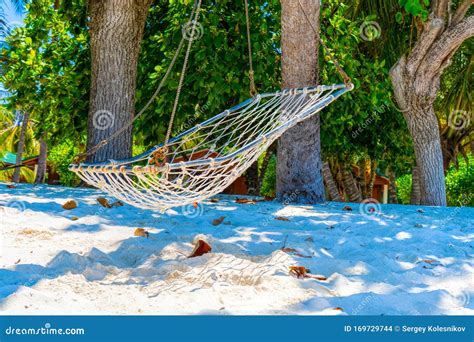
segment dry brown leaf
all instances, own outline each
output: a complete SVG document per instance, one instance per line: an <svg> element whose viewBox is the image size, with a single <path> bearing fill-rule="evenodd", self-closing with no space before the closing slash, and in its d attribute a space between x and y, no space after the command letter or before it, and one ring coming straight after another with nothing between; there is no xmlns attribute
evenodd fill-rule
<svg viewBox="0 0 474 342"><path fill-rule="evenodd" d="M198 204L199 206L198 202L193 202L193 206L194 208L198 208Z"/></svg>
<svg viewBox="0 0 474 342"><path fill-rule="evenodd" d="M275 220L286 221L290 221L290 219L286 217L281 216L277 216L276 218L275 216Z"/></svg>
<svg viewBox="0 0 474 342"><path fill-rule="evenodd" d="M344 311L343 308L339 307L337 307L332 310Z"/></svg>
<svg viewBox="0 0 474 342"><path fill-rule="evenodd" d="M72 216L74 217L71 217L72 222L73 221L77 221L79 218L76 216Z"/></svg>
<svg viewBox="0 0 474 342"><path fill-rule="evenodd" d="M347 211L352 211L353 209L349 206L345 206L345 208L344 206L342 210Z"/></svg>
<svg viewBox="0 0 474 342"><path fill-rule="evenodd" d="M112 202L111 207L120 207L125 205L120 201L117 201L113 203Z"/></svg>
<svg viewBox="0 0 474 342"><path fill-rule="evenodd" d="M106 208L110 208L112 207L107 199L102 197L99 197L96 199L99 204L103 207Z"/></svg>
<svg viewBox="0 0 474 342"><path fill-rule="evenodd" d="M211 245L202 239L199 239L196 243L194 248L189 258L201 256L212 251L212 249Z"/></svg>
<svg viewBox="0 0 474 342"><path fill-rule="evenodd" d="M309 258L307 259L312 258L312 256L304 255L300 253L294 253L294 255L300 257L305 258Z"/></svg>
<svg viewBox="0 0 474 342"><path fill-rule="evenodd" d="M258 202L254 199L248 199L242 198L238 198L234 201L237 203L242 204L255 204Z"/></svg>
<svg viewBox="0 0 474 342"><path fill-rule="evenodd" d="M292 248L286 247L282 248L281 250L286 253L290 253L297 252L297 250Z"/></svg>
<svg viewBox="0 0 474 342"><path fill-rule="evenodd" d="M209 201L212 203L216 203L219 202L219 198L211 198Z"/></svg>
<svg viewBox="0 0 474 342"><path fill-rule="evenodd" d="M438 264L439 262L438 260L432 259L426 259L422 260L422 261L429 264L434 264L434 263Z"/></svg>
<svg viewBox="0 0 474 342"><path fill-rule="evenodd" d="M226 217L222 216L218 218L217 218L212 221L212 225L217 226L221 224L225 218Z"/></svg>
<svg viewBox="0 0 474 342"><path fill-rule="evenodd" d="M326 281L327 279L327 278L323 276L311 275L307 275L307 277L321 281Z"/></svg>
<svg viewBox="0 0 474 342"><path fill-rule="evenodd" d="M290 274L295 276L298 278L305 278L309 270L302 266L290 266L289 268L289 272Z"/></svg>
<svg viewBox="0 0 474 342"><path fill-rule="evenodd" d="M66 210L71 210L77 208L77 204L74 200L70 200L66 202L66 203L61 207Z"/></svg>
<svg viewBox="0 0 474 342"><path fill-rule="evenodd" d="M137 228L134 232L134 236L140 237L144 237L148 238L149 236L149 234L145 229L141 228Z"/></svg>
<svg viewBox="0 0 474 342"><path fill-rule="evenodd" d="M6 187L10 189L14 189L17 187L15 186L10 184L6 186Z"/></svg>

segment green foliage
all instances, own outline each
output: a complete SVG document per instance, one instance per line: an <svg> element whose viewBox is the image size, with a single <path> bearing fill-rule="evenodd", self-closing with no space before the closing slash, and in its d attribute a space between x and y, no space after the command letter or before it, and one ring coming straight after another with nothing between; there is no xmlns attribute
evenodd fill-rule
<svg viewBox="0 0 474 342"><path fill-rule="evenodd" d="M474 207L474 158L471 154L468 164L464 159L459 159L459 166L457 169L454 165L449 168L446 175L446 186L448 205L451 206L465 206ZM397 186L397 196L400 204L410 204L412 181L411 174L407 174L398 178L396 182Z"/></svg>
<svg viewBox="0 0 474 342"><path fill-rule="evenodd" d="M400 177L396 180L397 193L397 197L400 204L410 204L411 197L412 181L412 176L411 174L407 174Z"/></svg>
<svg viewBox="0 0 474 342"><path fill-rule="evenodd" d="M470 155L468 164L465 160L460 160L457 170L453 165L448 171L446 177L446 181L448 205L453 206L467 206L474 207L474 157Z"/></svg>
<svg viewBox="0 0 474 342"><path fill-rule="evenodd" d="M224 0L215 3L204 2L199 20L202 27L198 28L198 38L194 42L178 111L173 128L173 135L191 127L248 98L249 92L247 42L243 2ZM187 21L192 6L177 2L160 1L152 7L148 17L142 51L139 63L139 88L137 94L137 110L141 108L151 96L165 72L182 36L182 27ZM279 17L280 9L279 1L273 0L262 4L252 3L249 9L252 25L251 31L256 84L260 91L277 90L280 86L280 56L278 52L280 25ZM164 139L182 65L183 56L181 56L161 94L150 109L138 123L136 129L138 141L146 146L154 145Z"/></svg>
<svg viewBox="0 0 474 342"><path fill-rule="evenodd" d="M79 184L80 180L76 175L68 170L68 166L73 162L74 158L79 152L78 148L74 141L70 139L66 139L60 143L53 146L50 150L48 154L48 164L52 167L53 171L57 172L60 178L60 184L67 186L75 186Z"/></svg>
<svg viewBox="0 0 474 342"><path fill-rule="evenodd" d="M263 196L274 197L275 197L276 189L276 157L274 154L269 161L266 172L263 179L262 186L260 191Z"/></svg>
<svg viewBox="0 0 474 342"><path fill-rule="evenodd" d="M397 0L405 12L415 17L420 17L423 21L427 20L429 13L430 0ZM403 17L402 13L398 12L396 18L397 22L401 22Z"/></svg>

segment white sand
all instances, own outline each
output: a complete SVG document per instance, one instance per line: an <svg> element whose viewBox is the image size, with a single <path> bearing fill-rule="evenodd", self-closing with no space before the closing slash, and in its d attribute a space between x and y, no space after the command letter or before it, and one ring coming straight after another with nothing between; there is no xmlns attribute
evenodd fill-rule
<svg viewBox="0 0 474 342"><path fill-rule="evenodd" d="M22 185L13 190L0 183L0 313L5 314L320 314L379 315L384 314L433 315L437 314L474 315L473 239L474 235L474 208L434 208L396 205L383 205L372 215L363 214L358 204L350 204L352 212L342 210L344 203L331 203L315 206L286 206L271 202L262 202L255 205L236 204L233 197L222 197L218 203L205 202L196 209L191 206L172 210L165 214L137 209L127 205L110 209L101 208L94 199L102 194L94 190ZM212 253L196 258L186 258L193 248L193 239L202 235L213 247ZM327 277L326 281L296 278L288 274L289 266L305 266L315 275ZM60 207L68 199L76 199L79 207L67 212ZM150 239L132 236L137 226L150 231ZM224 223L213 227L212 220L225 215ZM289 221L274 220L278 216L288 217ZM284 252L280 249L284 246L297 252Z"/></svg>

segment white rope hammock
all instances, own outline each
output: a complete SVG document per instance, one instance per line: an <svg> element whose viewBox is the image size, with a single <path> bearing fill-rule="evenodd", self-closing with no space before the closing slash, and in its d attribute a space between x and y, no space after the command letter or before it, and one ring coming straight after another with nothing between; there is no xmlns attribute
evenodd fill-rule
<svg viewBox="0 0 474 342"><path fill-rule="evenodd" d="M182 133L165 144L158 145L146 152L133 158L119 161L111 160L107 162L71 165L70 169L86 182L133 206L164 211L173 207L199 202L221 192L253 164L265 150L287 130L302 121L316 114L344 93L352 90L353 85L335 85L286 90L279 92L258 95Z"/></svg>

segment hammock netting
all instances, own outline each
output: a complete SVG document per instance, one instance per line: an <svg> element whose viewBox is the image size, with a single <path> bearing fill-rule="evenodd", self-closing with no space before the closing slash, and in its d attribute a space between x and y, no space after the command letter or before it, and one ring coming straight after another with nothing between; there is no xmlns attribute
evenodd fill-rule
<svg viewBox="0 0 474 342"><path fill-rule="evenodd" d="M285 90L278 92L258 95L230 109L225 111L169 140L168 144L161 144L138 156L124 160L110 160L106 162L73 165L69 167L84 181L106 192L122 201L137 207L164 211L173 207L199 202L221 192L230 185L251 166L263 152L289 128L317 113L343 94L351 90L353 86L334 85Z"/></svg>

